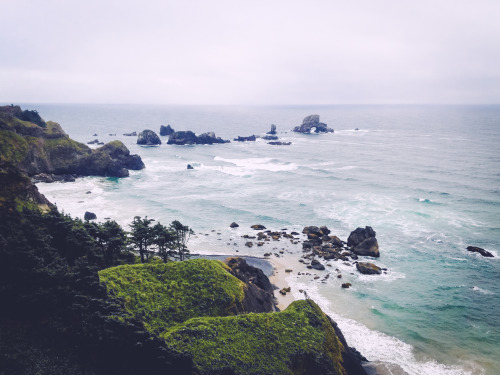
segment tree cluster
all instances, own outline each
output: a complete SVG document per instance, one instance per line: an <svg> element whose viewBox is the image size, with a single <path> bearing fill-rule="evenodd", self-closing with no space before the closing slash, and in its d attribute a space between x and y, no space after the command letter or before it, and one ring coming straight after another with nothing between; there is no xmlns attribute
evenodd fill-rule
<svg viewBox="0 0 500 375"><path fill-rule="evenodd" d="M134 242L129 240L127 233L114 221L95 223L72 218L54 208L45 215L36 210L19 212L0 209L0 374L101 374L182 373L191 366L190 358L167 347L163 341L152 337L144 328L141 322L131 317L126 311L122 301L110 297L99 280L98 271L109 267L136 262ZM169 230L161 232L175 244L183 238L177 239ZM157 238L147 250L150 258L160 242ZM162 249L177 249L173 246Z"/></svg>
<svg viewBox="0 0 500 375"><path fill-rule="evenodd" d="M165 263L173 259L181 261L189 257L189 251L187 247L187 243L193 231L188 227L176 220L167 227L163 225L159 222L153 225L154 219L143 218L136 216L131 224L130 241L132 248L138 252L142 263L148 261L151 256L159 256Z"/></svg>

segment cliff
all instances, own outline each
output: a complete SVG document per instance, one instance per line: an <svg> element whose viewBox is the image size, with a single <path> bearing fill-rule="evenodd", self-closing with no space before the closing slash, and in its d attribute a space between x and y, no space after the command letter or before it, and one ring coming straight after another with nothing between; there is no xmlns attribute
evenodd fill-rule
<svg viewBox="0 0 500 375"><path fill-rule="evenodd" d="M128 176L128 169L141 169L145 166L137 155L132 155L123 143L119 141L114 141L95 150L90 149L87 145L72 140L63 130L59 124L50 121L44 122L35 111L23 111L17 106L5 106L0 108L0 165L11 164L29 176L40 174L54 174L59 175L70 174L80 176L95 175L99 176L122 177ZM23 120L25 117L37 122ZM32 115L23 115L27 113Z"/></svg>
<svg viewBox="0 0 500 375"><path fill-rule="evenodd" d="M5 106L0 108L0 174L2 181L0 188L0 208L17 209L38 207L46 211L51 205L30 181L29 177L41 174L41 178L49 181L53 180L53 175L85 176L92 175L101 176L124 177L129 176L129 169L138 170L145 167L139 155L132 155L123 143L119 141L114 141L94 150L83 144L72 140L63 130L59 124L50 121L45 122L36 111L24 111L18 106Z"/></svg>
<svg viewBox="0 0 500 375"><path fill-rule="evenodd" d="M125 308L132 318L141 320L148 331L156 337L164 339L167 346L178 353L186 353L192 360L192 373L203 374L365 374L359 361L352 357L349 346L336 333L336 326L312 300L295 301L284 312L253 313L244 306L263 306L254 300L255 293L247 293L250 289L267 283L254 273L256 283L243 281L232 275L237 273L244 279L248 277L248 266L235 258L230 258L227 262L231 267L219 261L198 259L179 262L121 266L100 271L100 279L106 286L109 294L123 301ZM347 371L344 363L349 365Z"/></svg>

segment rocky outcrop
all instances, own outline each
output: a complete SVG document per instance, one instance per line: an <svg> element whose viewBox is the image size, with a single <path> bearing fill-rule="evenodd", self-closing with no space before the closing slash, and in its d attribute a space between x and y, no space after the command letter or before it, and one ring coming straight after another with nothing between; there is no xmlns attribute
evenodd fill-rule
<svg viewBox="0 0 500 375"><path fill-rule="evenodd" d="M96 220L97 218L96 214L92 212L86 211L84 214L84 219L85 221Z"/></svg>
<svg viewBox="0 0 500 375"><path fill-rule="evenodd" d="M310 264L313 269L320 270L325 270L325 268L318 260L314 259L313 259Z"/></svg>
<svg viewBox="0 0 500 375"><path fill-rule="evenodd" d="M347 244L352 249L355 254L365 256L380 257L378 243L375 237L376 233L369 225L364 228L358 227L355 231L351 232L351 233L348 239Z"/></svg>
<svg viewBox="0 0 500 375"><path fill-rule="evenodd" d="M382 269L374 264L373 263L365 262L358 262L356 265L357 270L361 273L364 274L373 275L377 275L382 273Z"/></svg>
<svg viewBox="0 0 500 375"><path fill-rule="evenodd" d="M155 145L160 145L161 141L157 134L153 131L148 129L146 129L139 133L137 140L137 144L142 145L152 146Z"/></svg>
<svg viewBox="0 0 500 375"><path fill-rule="evenodd" d="M269 145L282 145L287 146L293 144L290 142L284 142L278 141L274 141L272 142L268 142Z"/></svg>
<svg viewBox="0 0 500 375"><path fill-rule="evenodd" d="M160 136L168 136L174 133L174 129L169 125L166 126L162 125L160 127Z"/></svg>
<svg viewBox="0 0 500 375"><path fill-rule="evenodd" d="M269 134L272 135L277 134L276 127L276 125L275 124L271 124L271 130L265 134Z"/></svg>
<svg viewBox="0 0 500 375"><path fill-rule="evenodd" d="M171 145L184 145L205 144L209 144L228 143L228 140L224 140L219 137L215 137L215 133L211 132L204 133L197 137L194 132L190 131L178 131L171 134L167 143Z"/></svg>
<svg viewBox="0 0 500 375"><path fill-rule="evenodd" d="M319 121L320 117L319 115L310 115L305 117L301 125L297 126L293 129L294 132L305 133L309 134L313 132L316 133L321 133L334 132L334 130L330 128L325 124Z"/></svg>
<svg viewBox="0 0 500 375"><path fill-rule="evenodd" d="M468 246L466 249L470 252L474 252L478 253L484 257L494 257L494 255L490 252L482 248L477 247L473 246Z"/></svg>
<svg viewBox="0 0 500 375"><path fill-rule="evenodd" d="M114 141L94 150L83 144L72 140L63 130L59 124L49 121L42 127L36 124L20 120L15 116L11 115L12 107L0 107L0 143L2 147L2 153L0 157L0 161L14 166L29 176L42 174L53 175L65 175L84 176L93 175L115 177L121 177L128 176L128 169L141 169L145 167L139 155L132 155L123 143L119 141Z"/></svg>
<svg viewBox="0 0 500 375"><path fill-rule="evenodd" d="M235 222L231 223L230 226L232 228L236 228L240 226Z"/></svg>
<svg viewBox="0 0 500 375"><path fill-rule="evenodd" d="M256 136L254 135L250 135L252 136L245 137L239 136L236 138L234 138L234 141L241 142L246 142L248 141L252 142L256 141Z"/></svg>
<svg viewBox="0 0 500 375"><path fill-rule="evenodd" d="M224 262L230 269L230 273L248 285L245 289L245 296L242 302L245 311L252 312L267 312L276 310L276 306L274 300L274 296L273 287L268 278L261 269L248 265L245 259L237 257L229 257Z"/></svg>

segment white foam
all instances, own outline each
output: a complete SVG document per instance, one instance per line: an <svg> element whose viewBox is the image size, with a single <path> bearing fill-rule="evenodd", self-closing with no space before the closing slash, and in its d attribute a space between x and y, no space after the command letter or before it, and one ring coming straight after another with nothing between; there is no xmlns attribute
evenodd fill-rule
<svg viewBox="0 0 500 375"><path fill-rule="evenodd" d="M287 281L291 287L295 299L304 299L304 294L299 292L299 289L305 290L309 298L315 301L322 309L327 314L336 321L343 333L348 344L354 347L358 350L370 361L379 361L394 364L399 366L410 375L463 375L472 373L458 367L447 366L439 363L433 360L427 361L419 361L415 356L412 346L398 339L377 331L371 329L358 322L335 313L332 309L329 301L321 296L316 285L312 284L308 285L299 282L291 278L287 278Z"/></svg>
<svg viewBox="0 0 500 375"><path fill-rule="evenodd" d="M481 288L477 286L473 286L471 289L474 291L484 294L489 295L493 295L494 293L494 292L484 289Z"/></svg>
<svg viewBox="0 0 500 375"><path fill-rule="evenodd" d="M227 163L232 164L236 167L221 166L221 170L223 173L225 169L229 168L229 170L236 174L240 173L257 171L258 170L264 170L273 172L284 171L289 171L297 169L299 167L294 163L283 163L271 158L256 158L234 159L227 159L216 156L214 159L216 161L221 161Z"/></svg>

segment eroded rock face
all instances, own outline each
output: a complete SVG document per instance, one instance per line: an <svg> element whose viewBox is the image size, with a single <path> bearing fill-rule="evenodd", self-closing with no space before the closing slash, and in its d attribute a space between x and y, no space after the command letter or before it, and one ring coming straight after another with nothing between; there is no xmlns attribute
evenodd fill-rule
<svg viewBox="0 0 500 375"><path fill-rule="evenodd" d="M148 129L146 129L139 133L137 141L137 144L142 145L160 145L161 141L157 134L153 131Z"/></svg>
<svg viewBox="0 0 500 375"><path fill-rule="evenodd" d="M304 118L302 123L300 126L296 126L293 130L294 132L305 133L312 133L310 132L321 133L334 132L334 130L330 128L324 123L319 122L321 116L314 114L316 115L310 115Z"/></svg>
<svg viewBox="0 0 500 375"><path fill-rule="evenodd" d="M369 225L364 228L358 227L355 231L351 232L346 245L350 246L354 253L358 255L377 257L380 257L378 243L375 237L376 233Z"/></svg>
<svg viewBox="0 0 500 375"><path fill-rule="evenodd" d="M245 291L245 297L242 303L246 312L270 312L276 310L274 300L273 287L268 278L261 269L248 265L245 259L241 258L231 257L224 261L226 265L230 268L230 273L248 285Z"/></svg>

